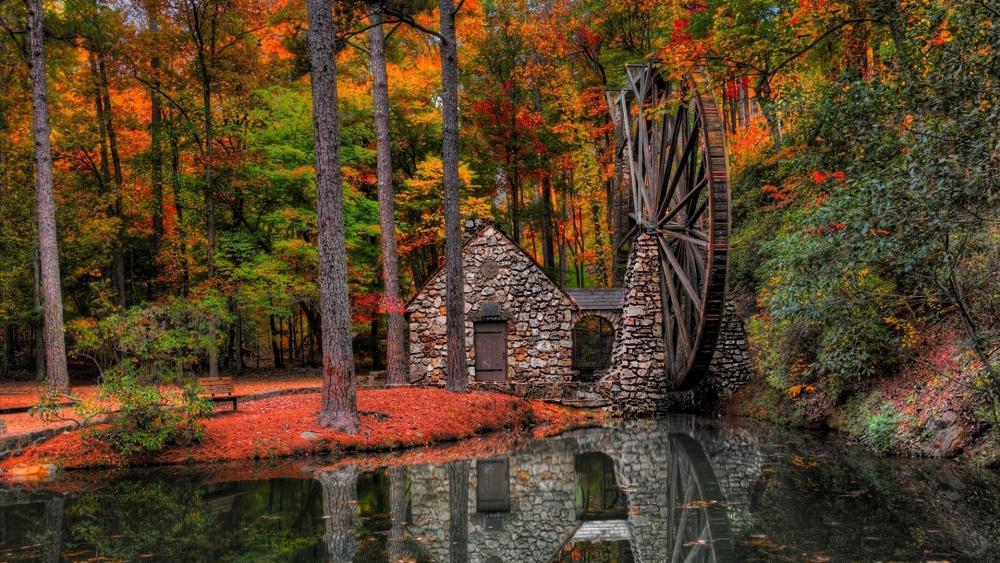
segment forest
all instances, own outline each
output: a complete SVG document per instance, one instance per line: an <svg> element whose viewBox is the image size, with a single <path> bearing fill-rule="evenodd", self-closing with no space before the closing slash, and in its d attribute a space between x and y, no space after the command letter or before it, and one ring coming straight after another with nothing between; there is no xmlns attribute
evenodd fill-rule
<svg viewBox="0 0 1000 563"><path fill-rule="evenodd" d="M930 351L944 337L957 343L945 353L958 368L947 376L974 390L975 418L996 428L1000 409L1000 5L992 0L448 0L326 1L261 0L0 0L0 324L3 328L0 378L45 378L61 360L75 379L132 360L145 375L175 370L212 374L321 365L331 326L349 326L349 340L335 342L342 362L403 377L403 305L460 245L458 217L492 219L564 288L620 286L629 197L616 181L615 135L605 92L624 86L626 64L653 60L670 75L680 76L696 67L708 72L724 118L734 201L728 284L760 374L750 414L800 421L864 396L864 435L877 449L887 446L881 428L906 416L871 395L876 380L924 363L940 370ZM344 299L323 306L323 271L346 275ZM340 166L318 167L331 150ZM39 102L48 108L40 137ZM64 334L66 351L52 347Z"/></svg>

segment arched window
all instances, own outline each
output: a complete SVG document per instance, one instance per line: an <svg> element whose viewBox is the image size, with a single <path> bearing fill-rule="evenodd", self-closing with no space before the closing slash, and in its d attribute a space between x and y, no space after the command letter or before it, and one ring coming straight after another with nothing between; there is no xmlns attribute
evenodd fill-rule
<svg viewBox="0 0 1000 563"><path fill-rule="evenodd" d="M573 366L579 373L581 379L587 380L592 379L597 371L605 369L609 366L614 337L614 329L611 323L605 319L594 315L582 317L573 328Z"/></svg>

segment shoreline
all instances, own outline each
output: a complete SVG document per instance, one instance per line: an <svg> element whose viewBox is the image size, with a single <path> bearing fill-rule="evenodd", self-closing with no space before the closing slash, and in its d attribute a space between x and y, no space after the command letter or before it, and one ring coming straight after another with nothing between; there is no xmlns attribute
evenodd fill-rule
<svg viewBox="0 0 1000 563"><path fill-rule="evenodd" d="M103 442L82 436L80 429L70 430L0 461L0 481L13 482L47 479L54 472L135 467L173 466L198 463L253 462L258 461L391 452L442 444L459 443L478 437L509 433L538 437L548 436L601 421L605 418L603 411L573 408L496 393L476 392L457 394L440 389L404 388L358 390L358 407L363 425L356 435L351 436L322 428L314 421L319 405L319 394L315 392L282 395L252 401L233 414L223 413L204 419L205 435L201 444L169 448L154 454L127 458L113 451Z"/></svg>

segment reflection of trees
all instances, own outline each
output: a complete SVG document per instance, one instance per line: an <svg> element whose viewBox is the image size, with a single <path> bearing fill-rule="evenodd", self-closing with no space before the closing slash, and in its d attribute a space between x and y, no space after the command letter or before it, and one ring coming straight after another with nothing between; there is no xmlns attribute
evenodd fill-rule
<svg viewBox="0 0 1000 563"><path fill-rule="evenodd" d="M210 551L209 530L212 516L204 508L201 496L191 484L173 486L160 482L145 482L123 481L81 496L72 502L67 514L74 521L69 531L75 544L87 544L97 555L114 560L133 560L153 556L165 560L183 561L193 553L204 553Z"/></svg>
<svg viewBox="0 0 1000 563"><path fill-rule="evenodd" d="M583 520L624 519L627 515L627 502L626 495L616 481L614 470L614 461L604 453L596 452L585 452L576 455L574 463L577 480L577 499L578 517Z"/></svg>
<svg viewBox="0 0 1000 563"><path fill-rule="evenodd" d="M45 563L59 561L60 551L62 543L62 527L65 504L65 499L61 496L55 496L46 501L44 512L44 526L45 538L42 543L43 547L42 559Z"/></svg>
<svg viewBox="0 0 1000 563"><path fill-rule="evenodd" d="M449 509L450 514L449 521L450 560L454 562L468 561L468 526L470 465L468 460L447 463L447 468L449 484Z"/></svg>
<svg viewBox="0 0 1000 563"><path fill-rule="evenodd" d="M389 500L390 508L391 526L389 536L389 563L397 563L405 560L407 555L405 544L407 509L408 467L393 467L388 470L390 482Z"/></svg>
<svg viewBox="0 0 1000 563"><path fill-rule="evenodd" d="M323 511L326 531L325 536L329 560L333 562L352 562L356 548L356 534L358 514L357 509L357 495L358 471L354 465L320 473L316 477L321 484L323 492Z"/></svg>

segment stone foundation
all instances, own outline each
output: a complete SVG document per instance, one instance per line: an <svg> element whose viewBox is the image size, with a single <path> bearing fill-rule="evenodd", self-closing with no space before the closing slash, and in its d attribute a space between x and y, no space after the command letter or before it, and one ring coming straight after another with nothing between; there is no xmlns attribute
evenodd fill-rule
<svg viewBox="0 0 1000 563"><path fill-rule="evenodd" d="M664 351L662 329L663 313L659 286L660 266L656 239L652 234L642 233L636 237L630 254L625 282L625 296L622 316L614 347L610 372L599 384L597 390L612 402L614 413L626 417L656 416L674 412L699 412L707 410L722 398L728 397L751 379L752 371L743 324L730 302L726 304L723 322L708 374L690 391L672 392L664 372Z"/></svg>
<svg viewBox="0 0 1000 563"><path fill-rule="evenodd" d="M659 280L659 261L656 238L652 235L643 231L633 241L624 283L625 291L622 315L613 350L609 373L598 385L599 391L613 402L615 412L624 416L642 416L666 411L664 403L670 388L663 374L665 355L663 336L663 311L661 302Z"/></svg>

